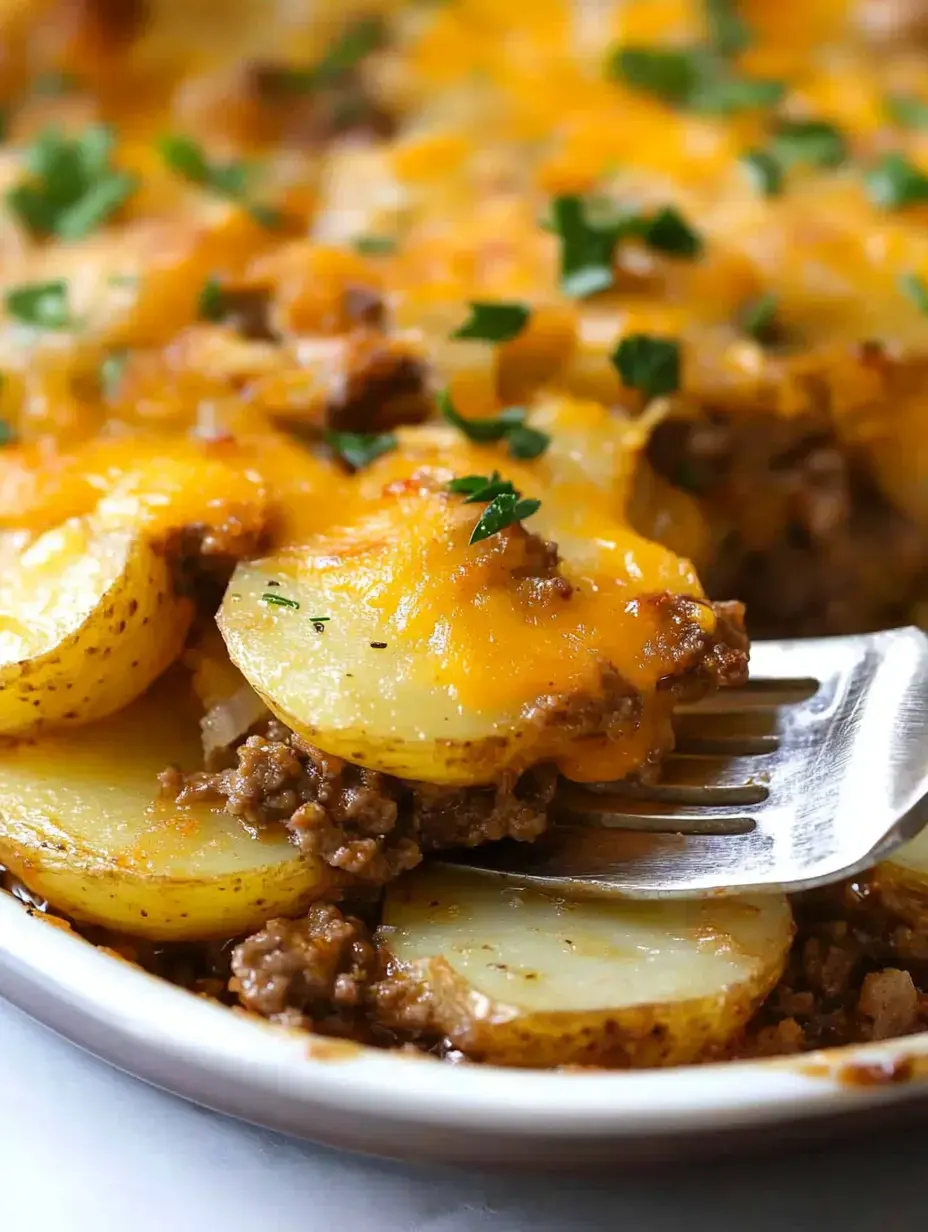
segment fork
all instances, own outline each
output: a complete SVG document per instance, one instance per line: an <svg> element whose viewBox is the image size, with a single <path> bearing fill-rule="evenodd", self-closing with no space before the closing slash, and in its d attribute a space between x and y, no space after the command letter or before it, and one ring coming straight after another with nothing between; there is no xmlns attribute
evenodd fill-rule
<svg viewBox="0 0 928 1232"><path fill-rule="evenodd" d="M758 891L798 891L838 881L869 868L928 825L928 635L910 627L858 636L759 642L752 647L750 679L744 688L723 691L675 712L676 745L655 784L603 783L580 785L561 780L552 808L553 826L537 844L499 843L442 860L549 892L630 898L703 897Z"/></svg>

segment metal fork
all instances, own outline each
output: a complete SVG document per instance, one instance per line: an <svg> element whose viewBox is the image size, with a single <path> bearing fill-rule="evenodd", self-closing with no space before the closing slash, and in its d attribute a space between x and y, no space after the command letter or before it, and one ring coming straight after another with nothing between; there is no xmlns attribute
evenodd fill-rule
<svg viewBox="0 0 928 1232"><path fill-rule="evenodd" d="M676 713L676 750L665 760L661 779L654 785L561 783L553 805L554 826L537 844L497 843L450 858L450 862L544 890L578 895L641 898L716 896L752 891L793 891L824 885L859 873L885 857L928 824L928 637L916 628L903 628L870 635L754 643L750 679L745 688L723 691Z"/></svg>

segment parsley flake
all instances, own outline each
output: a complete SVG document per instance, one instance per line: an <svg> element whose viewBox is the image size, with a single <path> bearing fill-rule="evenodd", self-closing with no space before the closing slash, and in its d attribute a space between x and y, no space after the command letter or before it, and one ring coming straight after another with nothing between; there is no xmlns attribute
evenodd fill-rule
<svg viewBox="0 0 928 1232"><path fill-rule="evenodd" d="M772 341L776 333L776 315L778 304L777 297L771 293L767 293L746 304L740 317L741 328L750 336L760 343Z"/></svg>
<svg viewBox="0 0 928 1232"><path fill-rule="evenodd" d="M199 319L212 322L218 322L222 320L225 310L222 287L218 278L211 276L206 281L199 292L197 304L197 315Z"/></svg>
<svg viewBox="0 0 928 1232"><path fill-rule="evenodd" d="M133 196L139 185L138 176L112 168L111 155L115 140L112 130L104 124L90 125L76 138L65 137L53 129L46 130L25 152L25 164L30 177L8 191L6 197L8 207L18 220L33 233L42 236L55 235L63 239L79 239L106 221Z"/></svg>
<svg viewBox="0 0 928 1232"><path fill-rule="evenodd" d="M520 303L492 302L472 302L469 305L471 315L467 321L450 336L455 339L469 339L496 342L506 342L518 336L526 326L530 318L530 310Z"/></svg>
<svg viewBox="0 0 928 1232"><path fill-rule="evenodd" d="M336 39L330 44L326 52L316 63L306 67L296 66L282 66L274 69L274 87L294 93L309 93L321 87L337 84L368 55L383 46L385 41L385 31L383 22L378 16L368 16L353 23Z"/></svg>
<svg viewBox="0 0 928 1232"><path fill-rule="evenodd" d="M746 151L739 160L747 173L752 185L759 194L765 197L773 197L779 195L782 190L783 176L782 166L772 154L763 150L756 149Z"/></svg>
<svg viewBox="0 0 928 1232"><path fill-rule="evenodd" d="M709 44L722 57L732 57L745 50L752 42L751 32L747 24L738 13L735 0L704 0L705 18Z"/></svg>
<svg viewBox="0 0 928 1232"><path fill-rule="evenodd" d="M128 359L128 353L122 350L113 352L104 359L100 366L99 374L101 387L106 397L112 399L118 396L119 389Z"/></svg>
<svg viewBox="0 0 928 1232"><path fill-rule="evenodd" d="M884 100L884 107L889 118L902 127L910 129L921 129L928 128L928 102L913 94L896 94L887 96Z"/></svg>
<svg viewBox="0 0 928 1232"><path fill-rule="evenodd" d="M783 96L785 88L782 82L768 79L735 76L719 57L705 48L673 48L649 46L623 46L613 53L609 63L609 75L636 90L651 94L671 106L708 114L728 114L776 105Z"/></svg>
<svg viewBox="0 0 928 1232"><path fill-rule="evenodd" d="M847 141L841 131L833 124L818 120L781 120L772 142L771 154L782 167L789 167L800 163L825 168L833 168L845 161L848 155Z"/></svg>
<svg viewBox="0 0 928 1232"><path fill-rule="evenodd" d="M266 592L261 595L261 601L269 605L283 607L291 609L299 609L300 605L298 601L289 598L272 592Z"/></svg>
<svg viewBox="0 0 928 1232"><path fill-rule="evenodd" d="M550 438L547 434L525 424L526 409L518 407L506 408L493 418L470 419L460 414L454 406L448 391L444 390L438 396L439 409L444 418L471 440L480 443L489 443L505 439L511 456L520 460L530 460L542 455L550 443Z"/></svg>
<svg viewBox="0 0 928 1232"><path fill-rule="evenodd" d="M469 540L470 546L488 538L502 530L533 515L540 508L541 502L536 499L522 499L517 492L504 492L494 497L487 507L475 526Z"/></svg>
<svg viewBox="0 0 928 1232"><path fill-rule="evenodd" d="M60 330L68 328L73 324L67 300L67 283L62 278L43 282L20 285L7 290L4 296L5 305L9 313L22 323L39 329Z"/></svg>
<svg viewBox="0 0 928 1232"><path fill-rule="evenodd" d="M7 419L0 418L0 447L4 447L12 444L16 442L17 436L16 432L11 423Z"/></svg>
<svg viewBox="0 0 928 1232"><path fill-rule="evenodd" d="M552 202L552 228L561 239L561 289L571 298L582 298L611 287L614 280L613 257L620 240L636 237L654 250L683 259L696 259L703 250L702 240L673 206L665 206L651 215L628 212L597 218L592 211L595 202L586 203L577 196L560 196Z"/></svg>
<svg viewBox="0 0 928 1232"><path fill-rule="evenodd" d="M395 449L397 445L397 438L393 433L372 434L331 431L325 432L325 440L338 456L354 470L364 469L379 457Z"/></svg>
<svg viewBox="0 0 928 1232"><path fill-rule="evenodd" d="M868 194L873 204L886 209L898 209L928 201L928 177L899 152L893 152L888 154L865 175Z"/></svg>
<svg viewBox="0 0 928 1232"><path fill-rule="evenodd" d="M354 249L361 255L383 255L390 254L396 251L397 244L395 239L389 236L375 235L361 235L356 237L353 242Z"/></svg>
<svg viewBox="0 0 928 1232"><path fill-rule="evenodd" d="M632 334L622 339L610 357L625 387L639 390L648 399L669 395L679 390L681 364L680 345L676 340L641 334Z"/></svg>
<svg viewBox="0 0 928 1232"><path fill-rule="evenodd" d="M182 134L167 134L158 139L158 148L167 166L179 176L240 205L261 225L272 229L281 223L281 215L275 208L250 201L250 189L255 171L254 167L242 161L218 162L209 159L198 142Z"/></svg>
<svg viewBox="0 0 928 1232"><path fill-rule="evenodd" d="M902 276L899 281L900 289L916 306L923 315L928 316L928 286L923 278L912 271Z"/></svg>
<svg viewBox="0 0 928 1232"><path fill-rule="evenodd" d="M517 494L511 481L502 479L498 471L494 471L491 476L470 475L453 479L448 485L448 490L454 493L463 494L467 497L463 503L487 503L500 494Z"/></svg>
<svg viewBox="0 0 928 1232"><path fill-rule="evenodd" d="M466 495L465 503L487 503L487 507L475 526L469 540L470 546L534 514L540 508L541 502L536 499L523 499L510 481L502 479L495 470L490 477L474 475L461 477L453 480L448 484L449 491Z"/></svg>

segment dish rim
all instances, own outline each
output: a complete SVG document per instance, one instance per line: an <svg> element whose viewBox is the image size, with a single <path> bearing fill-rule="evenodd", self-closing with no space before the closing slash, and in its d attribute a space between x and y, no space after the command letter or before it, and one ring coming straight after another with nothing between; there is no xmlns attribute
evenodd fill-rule
<svg viewBox="0 0 928 1232"><path fill-rule="evenodd" d="M510 1069L486 1065L448 1065L425 1057L374 1049L280 1028L186 991L90 944L76 933L32 914L10 894L0 891L0 995L85 1049L145 1080L222 1112L318 1141L410 1156L380 1140L385 1132L422 1129L460 1135L585 1142L623 1142L817 1119L928 1095L928 1033L792 1057L721 1063L664 1070L565 1072ZM376 1118L351 1141L318 1122L326 1109L345 1118ZM847 1080L848 1066L886 1066L887 1081L864 1086ZM905 1081L892 1080L904 1061ZM287 1107L279 1115L272 1111L282 1099Z"/></svg>

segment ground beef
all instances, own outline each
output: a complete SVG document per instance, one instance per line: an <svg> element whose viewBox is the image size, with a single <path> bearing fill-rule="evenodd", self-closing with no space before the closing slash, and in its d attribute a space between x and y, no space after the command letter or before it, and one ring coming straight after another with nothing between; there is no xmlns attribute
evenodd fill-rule
<svg viewBox="0 0 928 1232"><path fill-rule="evenodd" d="M573 587L560 571L560 560L557 544L528 531L520 521L500 532L501 536L508 536L506 546L508 567L513 579L530 581L534 597L540 601L569 599L573 591Z"/></svg>
<svg viewBox="0 0 928 1232"><path fill-rule="evenodd" d="M344 368L338 386L330 392L324 412L325 427L332 430L366 433L383 433L399 425L421 423L431 415L432 400L427 388L425 368L421 360L400 343L390 339L378 329L360 327L347 339Z"/></svg>
<svg viewBox="0 0 928 1232"><path fill-rule="evenodd" d="M529 841L542 833L547 823L547 807L554 794L556 776L550 768L539 767L490 787L446 788L402 780L360 767L315 749L275 720L262 733L250 736L236 751L236 764L228 769L182 776L170 769L161 775L162 789L182 805L200 801L221 802L227 811L257 826L280 821L290 828L303 851L362 880L380 885L419 863L423 852L454 846L468 846L505 837Z"/></svg>
<svg viewBox="0 0 928 1232"><path fill-rule="evenodd" d="M928 1028L928 995L919 989L928 988L928 970L924 936L920 946L911 947L911 930L900 924L869 891L866 882L850 883L793 897L798 933L783 978L750 1025L741 1055L779 1055L903 1035Z"/></svg>
<svg viewBox="0 0 928 1232"><path fill-rule="evenodd" d="M796 636L850 632L905 623L908 606L928 580L924 544L915 526L885 500L864 461L840 447L824 413L792 416L732 414L710 409L696 419L667 419L655 429L648 447L648 461L661 477L694 496L708 525L712 544L700 574L710 594L737 594L745 604L753 637Z"/></svg>
<svg viewBox="0 0 928 1232"><path fill-rule="evenodd" d="M108 51L121 50L141 33L148 21L150 10L149 0L66 0L69 11L68 15L78 30L92 45Z"/></svg>
<svg viewBox="0 0 928 1232"><path fill-rule="evenodd" d="M233 977L229 986L246 1008L265 1017L313 1029L327 1034L356 1036L362 1028L366 990L377 972L376 955L367 929L361 920L343 914L334 904L313 904L306 916L296 920L272 919L261 930L237 945L232 954Z"/></svg>

